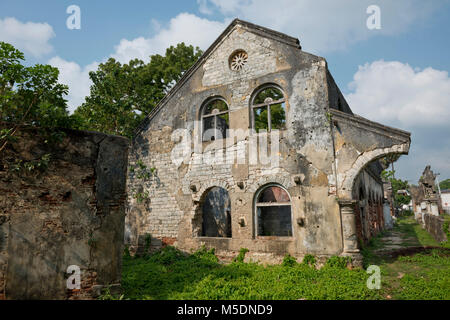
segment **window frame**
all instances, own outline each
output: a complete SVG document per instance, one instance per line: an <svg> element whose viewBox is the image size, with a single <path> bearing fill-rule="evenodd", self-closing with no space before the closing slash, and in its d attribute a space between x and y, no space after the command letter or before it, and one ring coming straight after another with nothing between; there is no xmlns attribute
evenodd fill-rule
<svg viewBox="0 0 450 320"><path fill-rule="evenodd" d="M228 114L228 123L230 120L230 111L229 106L227 102L223 97L219 96L213 96L215 97L208 98L203 104L200 111L200 122L201 142L209 142L224 139L226 139L227 135L227 131L225 135L225 136L220 139L216 139L217 135L216 133L214 136L214 140L204 140L204 119L207 118L213 118L214 125L214 129L215 133L220 130L217 130L217 117L224 114ZM220 100L224 102L227 108L227 110L225 111L221 111L217 113L212 113L205 115L205 111L208 105L216 100ZM229 128L229 122L228 124L228 130Z"/></svg>
<svg viewBox="0 0 450 320"><path fill-rule="evenodd" d="M203 239L224 239L224 240L233 238L233 229L232 210L232 206L231 199L229 191L225 188L218 185L213 185L215 186L210 187L203 192L201 204L198 209L202 219L200 231L196 238ZM205 233L204 226L204 213L205 215L204 208L205 202L209 194L214 188L218 188L226 191L227 196L229 201L229 205L226 209L226 215L227 221L229 217L229 226L230 236L210 236L202 235Z"/></svg>
<svg viewBox="0 0 450 320"><path fill-rule="evenodd" d="M292 198L287 189L283 186L277 183L270 183L262 186L256 191L254 198L253 205L254 232L254 238L257 239L277 238L282 239L291 240L294 235L293 212L293 205ZM279 207L282 206L290 206L291 231L291 236L266 236L258 234L258 207ZM280 188L285 191L289 198L290 202L268 202L266 203L262 202L258 202L259 197L263 191L271 187L276 187Z"/></svg>
<svg viewBox="0 0 450 320"><path fill-rule="evenodd" d="M278 104L285 104L285 112L287 115L287 107L286 103L287 101L286 96L283 89L279 86L275 84L269 83L270 84L265 84L256 89L251 98L250 103L250 126L252 130L256 132L255 124L255 118L254 109L260 109L267 108L267 115L268 127L267 132L271 132L272 128L271 117L271 110L270 106ZM279 90L283 96L283 98L267 103L265 102L257 104L253 104L258 95L263 91L272 88ZM286 130L286 128L280 130Z"/></svg>

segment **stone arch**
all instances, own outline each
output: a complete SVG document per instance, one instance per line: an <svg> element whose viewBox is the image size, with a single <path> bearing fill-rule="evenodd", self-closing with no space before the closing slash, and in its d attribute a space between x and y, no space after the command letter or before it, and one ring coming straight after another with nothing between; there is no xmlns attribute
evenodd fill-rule
<svg viewBox="0 0 450 320"><path fill-rule="evenodd" d="M253 195L253 228L254 237L265 236L293 236L293 221L291 196L288 190L283 185L276 183L267 183L259 188Z"/></svg>
<svg viewBox="0 0 450 320"><path fill-rule="evenodd" d="M355 162L353 163L352 167L343 174L344 177L339 192L339 198L342 199L352 200L352 192L356 178L361 171L370 163L374 161L384 157L390 154L407 154L409 150L409 142L404 144L399 144L384 148L380 148L365 152L359 155Z"/></svg>
<svg viewBox="0 0 450 320"><path fill-rule="evenodd" d="M278 184L282 186L286 189L288 189L294 186L295 186L295 184L290 177L289 174L284 174L278 173L280 174L275 174L265 175L260 177L251 184L248 188L248 192L250 192L254 193L265 185L270 184Z"/></svg>
<svg viewBox="0 0 450 320"><path fill-rule="evenodd" d="M192 233L194 237L199 237L203 236L210 237L231 237L231 202L228 190L220 186L210 186L201 193L197 201L194 202L192 213Z"/></svg>

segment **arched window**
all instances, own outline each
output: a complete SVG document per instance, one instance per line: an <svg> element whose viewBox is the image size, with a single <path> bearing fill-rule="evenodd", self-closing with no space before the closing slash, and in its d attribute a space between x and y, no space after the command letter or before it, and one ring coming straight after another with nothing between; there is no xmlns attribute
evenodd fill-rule
<svg viewBox="0 0 450 320"><path fill-rule="evenodd" d="M261 130L271 131L273 129L279 129L281 130L286 128L286 107L284 94L281 90L274 86L267 86L258 90L251 104L251 109L252 127L257 133Z"/></svg>
<svg viewBox="0 0 450 320"><path fill-rule="evenodd" d="M215 98L208 102L203 106L201 115L202 131L202 141L211 141L226 138L228 133L229 125L229 112L228 107L225 101L220 98Z"/></svg>
<svg viewBox="0 0 450 320"><path fill-rule="evenodd" d="M231 202L227 190L219 187L214 187L209 190L204 199L202 207L202 230L201 235L208 237L231 237Z"/></svg>
<svg viewBox="0 0 450 320"><path fill-rule="evenodd" d="M255 210L256 232L256 236L292 236L291 200L289 195L285 189L277 185L269 185L262 188L256 195Z"/></svg>

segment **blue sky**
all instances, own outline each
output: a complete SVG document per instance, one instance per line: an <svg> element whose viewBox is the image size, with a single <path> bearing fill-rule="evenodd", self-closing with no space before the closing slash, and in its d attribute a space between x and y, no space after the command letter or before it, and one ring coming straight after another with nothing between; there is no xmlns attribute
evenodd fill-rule
<svg viewBox="0 0 450 320"><path fill-rule="evenodd" d="M167 46L183 41L206 49L235 16L300 38L303 50L326 57L330 70L354 112L373 120L412 132L411 155L401 157L397 164L397 174L415 184L426 164L430 164L435 172L441 172L441 179L450 178L450 81L448 73L450 69L450 0L423 1L419 0L293 0L261 1L257 0L113 1L100 0L82 1L47 0L38 1L2 0L0 4L0 40L9 42L25 52L27 63L49 63L61 69L60 81L70 85L69 104L71 111L82 102L89 89L88 73L111 56L125 63L132 58L148 59L149 54L163 53ZM65 12L69 5L78 5L81 11L81 30L69 30L65 24L69 14ZM370 4L380 7L381 30L369 30L365 24L369 14L365 11Z"/></svg>

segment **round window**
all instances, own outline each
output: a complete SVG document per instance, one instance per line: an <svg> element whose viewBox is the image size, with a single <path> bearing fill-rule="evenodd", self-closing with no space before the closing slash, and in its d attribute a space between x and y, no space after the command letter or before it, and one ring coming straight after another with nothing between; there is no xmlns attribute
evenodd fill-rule
<svg viewBox="0 0 450 320"><path fill-rule="evenodd" d="M229 60L230 69L234 71L240 71L248 61L248 55L245 51L241 50L238 50L232 54Z"/></svg>

